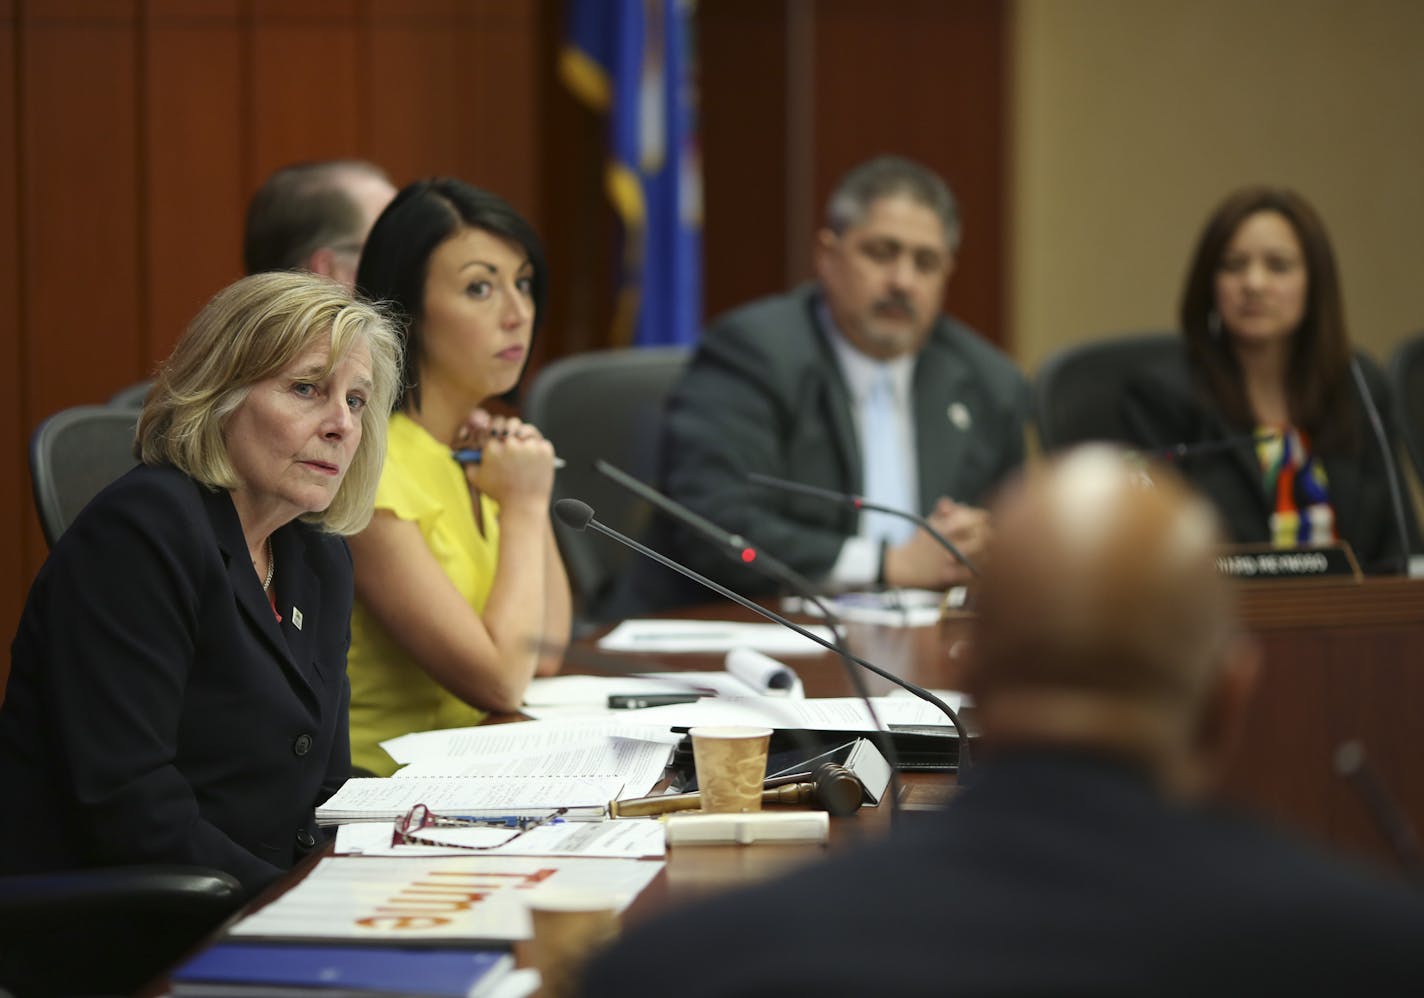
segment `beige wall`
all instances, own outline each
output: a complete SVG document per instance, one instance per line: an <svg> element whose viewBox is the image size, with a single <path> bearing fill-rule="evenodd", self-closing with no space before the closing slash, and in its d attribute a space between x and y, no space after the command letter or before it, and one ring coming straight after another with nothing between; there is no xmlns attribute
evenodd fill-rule
<svg viewBox="0 0 1424 998"><path fill-rule="evenodd" d="M1030 370L1061 346L1122 331L1171 327L1189 250L1208 212L1231 187L1261 181L1293 186L1314 202L1331 232L1342 273L1351 336L1382 359L1403 335L1424 327L1424 3L1417 0L1016 0L1013 30L1010 320L1017 357Z"/></svg>

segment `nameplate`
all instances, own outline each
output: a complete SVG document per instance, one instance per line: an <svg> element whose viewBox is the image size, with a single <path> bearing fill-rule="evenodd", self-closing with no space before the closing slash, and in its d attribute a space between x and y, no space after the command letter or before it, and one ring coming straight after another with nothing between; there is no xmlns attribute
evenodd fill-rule
<svg viewBox="0 0 1424 998"><path fill-rule="evenodd" d="M1361 572L1348 544L1291 549L1272 548L1264 546L1247 546L1224 549L1217 557L1218 572L1226 576L1243 580L1300 580L1352 578L1359 582Z"/></svg>

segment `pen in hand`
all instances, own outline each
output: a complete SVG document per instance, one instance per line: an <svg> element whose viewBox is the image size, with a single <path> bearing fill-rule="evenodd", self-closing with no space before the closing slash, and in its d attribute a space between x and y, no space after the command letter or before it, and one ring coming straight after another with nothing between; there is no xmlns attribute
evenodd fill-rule
<svg viewBox="0 0 1424 998"><path fill-rule="evenodd" d="M462 448L451 452L455 461L463 465L473 464L478 465L482 458L482 448ZM556 456L554 460L554 469L563 469L567 464L563 459Z"/></svg>

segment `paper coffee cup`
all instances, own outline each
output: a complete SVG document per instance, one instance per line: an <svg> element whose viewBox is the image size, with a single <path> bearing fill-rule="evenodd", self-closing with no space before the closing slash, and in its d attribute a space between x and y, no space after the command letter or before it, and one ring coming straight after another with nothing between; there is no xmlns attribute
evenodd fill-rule
<svg viewBox="0 0 1424 998"><path fill-rule="evenodd" d="M770 728L733 726L700 726L691 728L695 766L703 811L720 813L760 811L769 740L772 732Z"/></svg>
<svg viewBox="0 0 1424 998"><path fill-rule="evenodd" d="M531 958L542 980L540 992L541 998L574 998L579 992L583 969L589 959L617 937L619 930L617 901L608 894L595 891L532 891L525 899L532 927Z"/></svg>

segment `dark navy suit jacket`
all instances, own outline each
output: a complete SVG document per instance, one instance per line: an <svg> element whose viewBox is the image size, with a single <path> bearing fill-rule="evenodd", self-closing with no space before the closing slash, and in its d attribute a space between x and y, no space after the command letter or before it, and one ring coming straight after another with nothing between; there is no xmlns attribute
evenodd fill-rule
<svg viewBox="0 0 1424 998"><path fill-rule="evenodd" d="M1283 836L1225 813L1177 805L1158 794L1144 775L1118 763L1088 756L1027 752L976 764L973 782L940 815L920 816L887 840L812 865L792 875L629 927L615 949L589 968L587 998L674 994L682 998L780 998L784 996L1169 996L1297 994L1424 995L1424 899L1419 892L1334 862Z"/></svg>
<svg viewBox="0 0 1424 998"><path fill-rule="evenodd" d="M12 648L12 671L0 718L0 796L8 816L0 825L0 870L15 872L154 862L206 865L229 871L253 891L296 862L320 840L312 812L349 774L347 650L352 589L351 559L343 540L294 521L272 535L279 624L256 578L230 495L207 489L173 468L139 466L98 495L59 539L31 589Z"/></svg>

